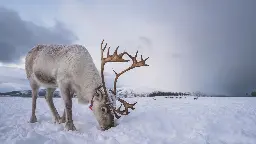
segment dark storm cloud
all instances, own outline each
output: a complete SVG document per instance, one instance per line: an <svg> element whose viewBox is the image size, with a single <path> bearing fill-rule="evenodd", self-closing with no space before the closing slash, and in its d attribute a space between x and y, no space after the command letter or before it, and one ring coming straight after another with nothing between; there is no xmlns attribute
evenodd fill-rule
<svg viewBox="0 0 256 144"><path fill-rule="evenodd" d="M17 62L20 58L21 56L25 55L27 51L33 47L35 45L39 43L59 43L66 44L71 43L78 38L70 31L64 27L65 26L61 23L57 22L55 26L51 28L47 28L42 26L37 25L32 22L22 20L18 13L12 10L2 7L0 7L0 62L9 63L13 62Z"/></svg>
<svg viewBox="0 0 256 144"><path fill-rule="evenodd" d="M168 31L171 35L175 35L175 48L178 50L183 50L182 57L184 60L177 64L181 65L182 75L186 81L183 85L191 88L213 93L221 93L229 95L243 95L253 89L256 89L256 12L256 0L248 0L242 1L238 0L226 1L220 0L210 1L200 0L192 1L186 0L181 2L167 1L157 9L156 7L152 8L154 10L161 10L159 13L155 14L157 20L169 24L171 29ZM183 58L183 52L187 56ZM173 40L173 36L170 40Z"/></svg>
<svg viewBox="0 0 256 144"><path fill-rule="evenodd" d="M139 40L144 43L150 46L152 45L152 41L148 38L144 36L140 36L142 37L139 37Z"/></svg>
<svg viewBox="0 0 256 144"><path fill-rule="evenodd" d="M211 87L217 91L222 91L229 95L242 95L256 87L256 17L255 15L256 11L255 7L256 5L256 1L250 0L242 1L236 0L234 1L220 1L202 2L202 6L193 6L198 15L199 16L194 16L194 20L190 24L194 27L189 29L189 35L191 43L193 47L191 53L198 64L194 64L200 70L204 71L205 79L202 81L212 81ZM201 81L202 86L205 83ZM196 75L196 69L194 74Z"/></svg>

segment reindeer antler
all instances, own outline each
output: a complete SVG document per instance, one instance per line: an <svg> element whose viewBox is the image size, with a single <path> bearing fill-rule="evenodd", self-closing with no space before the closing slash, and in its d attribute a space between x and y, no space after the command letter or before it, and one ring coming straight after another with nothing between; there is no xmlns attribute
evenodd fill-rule
<svg viewBox="0 0 256 144"><path fill-rule="evenodd" d="M146 66L150 66L147 64L145 64L146 61L149 57L144 60L142 57L142 54L141 57L141 61L138 62L136 58L137 58L138 51L137 51L134 57L129 54L130 53L124 52L122 53L126 54L131 58L133 62L131 66L124 70L119 73L117 73L117 72L113 70L116 75L116 77L114 83L114 90L111 90L111 91L115 96L116 94L116 84L119 77L126 72L136 67Z"/></svg>
<svg viewBox="0 0 256 144"><path fill-rule="evenodd" d="M119 54L117 53L119 46L116 49L113 55L110 55L109 53L110 47L108 48L107 57L105 58L104 59L103 54L107 46L107 42L104 47L103 49L102 45L103 46L104 39L101 44L101 73L103 85L105 93L107 93L106 86L105 88L104 73L104 65L108 62L128 62L129 60L122 59L125 54L128 55L133 62L131 66L124 70L119 73L113 70L116 75L114 82L114 86L113 90L110 90L115 97L116 97L117 92L116 91L116 84L119 77L126 72L136 67L146 66L150 66L147 64L145 64L146 61L149 57L144 60L141 54L141 61L138 62L136 58L137 58L138 50L133 58L129 53L125 52L123 52ZM118 109L115 109L114 107L114 113L116 118L118 119L121 117L116 114L118 113L122 115L127 115L131 112L128 111L129 108L133 110L135 109L134 107L137 102L131 104L120 98L118 98L118 101L122 103ZM124 105L125 109L121 111L122 104Z"/></svg>
<svg viewBox="0 0 256 144"><path fill-rule="evenodd" d="M107 46L107 42L103 48L103 46L104 38L101 44L101 73L102 81L105 94L106 92L107 94L106 85L105 87L104 72L104 67L107 62L127 62L130 60L125 60L122 58L125 53L126 52L120 53L122 54L117 54L117 49L118 51L119 45L116 49L113 55L111 55L109 54L110 46L108 49L107 56L105 59L103 55L105 50Z"/></svg>

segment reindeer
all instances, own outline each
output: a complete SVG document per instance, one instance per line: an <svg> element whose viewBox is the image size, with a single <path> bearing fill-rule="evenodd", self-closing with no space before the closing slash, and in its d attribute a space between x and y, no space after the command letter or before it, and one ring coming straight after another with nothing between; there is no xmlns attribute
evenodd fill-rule
<svg viewBox="0 0 256 144"><path fill-rule="evenodd" d="M32 113L29 122L34 123L38 121L35 113L36 107L37 94L40 87L45 87L47 91L45 98L53 116L54 123L65 123L65 130L71 130L75 132L76 128L73 122L72 113L72 97L74 93L77 95L78 102L81 104L86 104L90 103L90 107L102 131L114 127L114 122L115 116L118 120L122 115L129 115L128 108L134 110L134 107L137 102L131 104L120 98L116 98L116 84L119 77L126 72L136 67L146 66L150 66L144 63L149 57L144 60L141 55L141 61L137 61L137 51L134 57L125 52L117 54L118 46L113 55L108 54L110 47L108 48L107 57L104 57L103 54L106 48L107 42L103 48L104 39L101 44L101 72L98 71L89 52L84 46L75 44L71 45L50 44L48 45L41 44L34 47L28 52L25 61L25 69L32 91ZM133 62L131 66L119 73L114 71L116 75L114 83L114 88L110 91L112 95L110 97L105 85L104 76L104 67L107 62L128 62L129 60L122 59L124 55L127 55ZM61 96L64 102L65 109L62 117L60 117L53 102L53 93L57 88L59 88ZM115 103L117 99L121 104L116 110ZM122 104L124 105L124 110L121 110Z"/></svg>

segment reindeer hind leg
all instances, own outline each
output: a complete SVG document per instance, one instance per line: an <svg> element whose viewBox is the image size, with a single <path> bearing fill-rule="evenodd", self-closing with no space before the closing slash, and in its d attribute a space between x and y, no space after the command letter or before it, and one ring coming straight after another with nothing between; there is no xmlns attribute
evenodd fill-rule
<svg viewBox="0 0 256 144"><path fill-rule="evenodd" d="M30 82L30 84L32 91L32 111L31 116L29 121L30 123L34 123L37 122L37 118L35 114L36 109L36 105L38 92L39 86L34 82Z"/></svg>

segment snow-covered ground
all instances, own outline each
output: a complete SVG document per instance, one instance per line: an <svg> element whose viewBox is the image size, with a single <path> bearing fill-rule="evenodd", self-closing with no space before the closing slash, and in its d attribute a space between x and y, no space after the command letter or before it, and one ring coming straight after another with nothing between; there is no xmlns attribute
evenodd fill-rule
<svg viewBox="0 0 256 144"><path fill-rule="evenodd" d="M73 112L74 122L78 131L75 132L63 130L63 124L54 124L48 106L43 98L39 98L36 113L39 122L34 124L28 123L31 112L31 98L6 98L0 98L0 143L3 144L89 144L256 144L256 98L200 98L194 101L192 97L185 99L156 98L156 101L151 98L128 98L127 101L132 102L137 101L136 110L131 112L131 114L120 119L117 126L106 131L101 131L97 129L98 125L87 105L84 106L77 103L76 98L74 101L74 108ZM59 98L54 100L60 114L63 110L63 105L61 99Z"/></svg>

